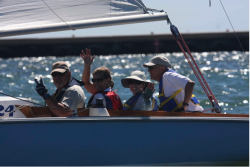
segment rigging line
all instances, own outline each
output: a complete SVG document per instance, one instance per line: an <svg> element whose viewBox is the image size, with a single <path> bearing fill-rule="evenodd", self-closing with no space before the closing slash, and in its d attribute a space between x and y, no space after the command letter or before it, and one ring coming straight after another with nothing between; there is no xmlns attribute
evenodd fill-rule
<svg viewBox="0 0 250 167"><path fill-rule="evenodd" d="M248 57L246 55L242 45L236 33L234 28L228 15L221 1L221 0L220 1L220 2L228 19L230 23L236 37L240 45L243 52L243 56L244 55L246 60L248 60Z"/></svg>
<svg viewBox="0 0 250 167"><path fill-rule="evenodd" d="M143 4L140 3L136 0L134 1L139 4L143 9L145 14L151 14L147 11L151 11L152 12L151 15L153 15L153 12L165 12L167 14L165 11L164 10L160 10L148 8L142 3ZM166 19L168 24L171 24L170 20L168 16L169 15L167 15L167 19Z"/></svg>
<svg viewBox="0 0 250 167"><path fill-rule="evenodd" d="M56 108L54 107L48 106L33 102L26 100L16 97L10 95L0 92L0 94L14 98L22 101L34 104L41 106L50 108L59 110L63 111L67 111L69 110Z"/></svg>
<svg viewBox="0 0 250 167"><path fill-rule="evenodd" d="M136 3L140 5L143 9L144 13L145 13L149 14L146 7L138 2L139 1L135 0Z"/></svg>
<svg viewBox="0 0 250 167"><path fill-rule="evenodd" d="M142 8L146 9L146 6L145 5L140 3L136 0L134 1L139 4Z"/></svg>
<svg viewBox="0 0 250 167"><path fill-rule="evenodd" d="M155 11L158 12L164 12L164 10L160 10L148 8L145 9L153 12Z"/></svg>
<svg viewBox="0 0 250 167"><path fill-rule="evenodd" d="M27 106L30 106L28 105L22 105L20 106L15 108L15 109L8 113L2 116L0 116L0 118L3 118L9 115L17 110L19 110Z"/></svg>
<svg viewBox="0 0 250 167"><path fill-rule="evenodd" d="M75 31L73 30L76 30L67 23L58 15L54 12L44 0L42 0L47 7L55 14L58 18L71 28L71 30Z"/></svg>
<svg viewBox="0 0 250 167"><path fill-rule="evenodd" d="M143 8L144 12L145 13L150 14L148 11L148 9L145 5L140 3L136 0L134 1L141 6Z"/></svg>
<svg viewBox="0 0 250 167"><path fill-rule="evenodd" d="M189 56L194 64L198 73L202 79L204 83L205 84L207 89L212 96L213 98L216 102L217 104L218 102L215 97L212 91L206 81L198 66L193 57L188 47L180 33L178 34L180 34L180 38L189 55Z"/></svg>
<svg viewBox="0 0 250 167"><path fill-rule="evenodd" d="M193 71L199 81L201 85L212 105L214 109L214 111L220 113L221 111L221 107L219 106L217 101L211 90L201 72L200 71L198 66L193 58L193 57L190 51L183 38L176 27L173 24L172 26L171 24L170 29L176 41L183 53ZM187 55L186 50L188 52L189 58ZM195 65L196 69L194 68L193 64ZM191 63L191 60L194 61ZM185 47L186 51L184 50ZM182 45L181 43L182 41ZM191 59L190 61L190 57ZM199 76L198 74L199 72ZM206 84L206 88L205 86ZM208 92L209 90L209 94ZM183 47L184 45L184 48Z"/></svg>

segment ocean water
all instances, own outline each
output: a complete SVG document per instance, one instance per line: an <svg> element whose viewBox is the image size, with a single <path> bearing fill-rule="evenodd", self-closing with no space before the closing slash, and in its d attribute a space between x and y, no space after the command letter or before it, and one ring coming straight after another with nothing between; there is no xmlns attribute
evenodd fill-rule
<svg viewBox="0 0 250 167"><path fill-rule="evenodd" d="M234 52L212 52L192 53L206 80L217 100L222 108L223 112L239 114L249 114L249 52L245 52L245 56L242 52L232 51ZM17 97L29 98L32 102L44 104L43 99L39 96L35 90L36 85L34 81L35 77L43 76L45 84L50 94L53 94L56 88L53 83L50 73L52 64L57 61L66 61L69 65L74 78L81 79L84 66L82 58L78 55L71 56L59 57L52 56L46 57L32 57L0 59L0 84L1 82L0 92ZM133 95L128 88L124 88L121 84L121 79L130 75L132 71L137 70L144 71L148 79L150 79L146 68L141 65L145 62L147 62L156 54L126 54L122 55L96 56L92 65L91 71L100 66L105 66L112 71L112 78L115 83L114 88L124 102ZM181 53L163 53L160 55L166 55L172 64L174 70L183 75L188 77L195 82L194 93L200 102L200 104L205 109L210 109L212 106L206 95L189 65L185 59L184 55ZM86 96L86 102L88 101L91 95L84 87L83 89ZM156 89L155 95L158 95L158 83L154 81Z"/></svg>

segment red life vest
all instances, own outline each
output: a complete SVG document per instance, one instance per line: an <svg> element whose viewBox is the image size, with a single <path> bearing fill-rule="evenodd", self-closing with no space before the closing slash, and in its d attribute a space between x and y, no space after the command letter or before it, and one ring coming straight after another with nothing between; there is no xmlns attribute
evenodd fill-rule
<svg viewBox="0 0 250 167"><path fill-rule="evenodd" d="M117 109L122 110L123 106L119 96L113 91L97 91L99 92L95 92L91 97L88 103L87 107L90 107L95 95L99 93L103 94L103 95L105 98L106 104L106 108L109 109Z"/></svg>

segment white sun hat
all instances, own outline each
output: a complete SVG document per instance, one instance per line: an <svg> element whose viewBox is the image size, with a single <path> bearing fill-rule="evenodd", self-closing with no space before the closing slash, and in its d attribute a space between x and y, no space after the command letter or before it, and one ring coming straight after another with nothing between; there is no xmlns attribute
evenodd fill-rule
<svg viewBox="0 0 250 167"><path fill-rule="evenodd" d="M137 70L135 71L134 71L130 74L132 75L121 80L121 82L123 86L123 87L128 88L129 88L129 80L135 80L147 83L151 83L151 82L150 80L146 80L146 77L144 72Z"/></svg>

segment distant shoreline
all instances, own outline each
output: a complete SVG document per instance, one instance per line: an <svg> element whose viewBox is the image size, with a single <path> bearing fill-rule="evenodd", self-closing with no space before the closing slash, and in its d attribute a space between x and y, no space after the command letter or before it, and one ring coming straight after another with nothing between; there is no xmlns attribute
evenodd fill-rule
<svg viewBox="0 0 250 167"><path fill-rule="evenodd" d="M91 49L93 55L106 55L129 54L165 53L180 52L181 51L172 34L158 34L156 35L153 34L149 35L142 35L120 36L85 37L77 38L73 37L69 38L46 38L4 39L0 39L0 58L24 57L45 56L61 56L78 55L82 49L89 48ZM218 33L187 33L182 35L188 46L191 52L200 52L223 51L242 51L234 32L220 32ZM245 51L249 51L249 31L237 32L237 35Z"/></svg>

